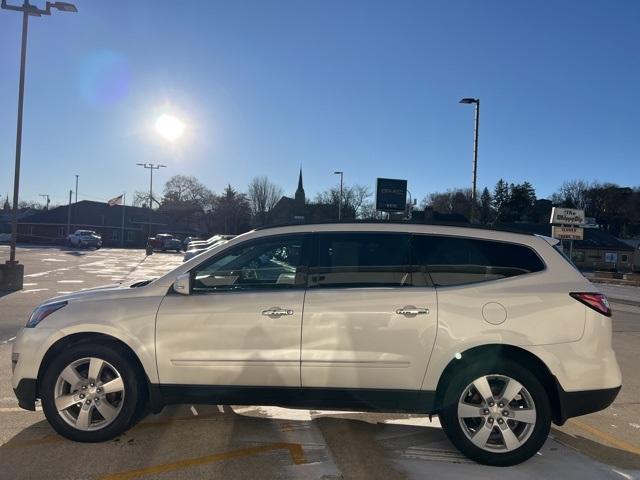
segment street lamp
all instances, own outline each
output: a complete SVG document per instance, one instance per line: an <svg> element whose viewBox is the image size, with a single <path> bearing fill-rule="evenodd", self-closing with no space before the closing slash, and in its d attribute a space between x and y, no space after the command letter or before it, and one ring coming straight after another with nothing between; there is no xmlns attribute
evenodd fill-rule
<svg viewBox="0 0 640 480"><path fill-rule="evenodd" d="M343 193L343 178L344 172L342 171L334 171L334 174L339 175L340 175L340 190L339 203L338 220L341 221L342 217L342 213Z"/></svg>
<svg viewBox="0 0 640 480"><path fill-rule="evenodd" d="M470 214L470 222L473 222L475 210L477 191L476 187L477 181L477 166L478 144L479 125L480 105L480 98L470 98L462 98L459 103L464 104L475 104L475 114L474 137L474 148L473 171L472 194L472 202Z"/></svg>
<svg viewBox="0 0 640 480"><path fill-rule="evenodd" d="M51 15L52 9L68 12L77 12L75 5L64 2L47 2L44 10L30 4L28 0L24 0L23 6L11 5L7 4L7 0L2 0L0 8L8 10L22 12L23 16L22 27L20 71L16 138L16 148L14 178L13 209L12 214L12 229L10 251L10 259L5 263L3 279L0 285L0 289L18 290L22 288L23 281L24 267L15 260L17 236L17 219L19 188L22 135L24 93L26 58L28 26L28 16L39 17L43 15Z"/></svg>

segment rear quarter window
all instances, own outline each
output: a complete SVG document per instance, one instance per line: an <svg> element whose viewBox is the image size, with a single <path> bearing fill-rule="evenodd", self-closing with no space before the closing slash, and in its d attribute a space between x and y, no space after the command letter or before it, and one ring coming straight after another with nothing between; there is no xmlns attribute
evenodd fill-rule
<svg viewBox="0 0 640 480"><path fill-rule="evenodd" d="M413 248L414 262L423 268L436 286L448 286L484 282L523 275L544 270L545 266L539 256L529 247L518 244L461 237L428 235L416 235L413 239Z"/></svg>

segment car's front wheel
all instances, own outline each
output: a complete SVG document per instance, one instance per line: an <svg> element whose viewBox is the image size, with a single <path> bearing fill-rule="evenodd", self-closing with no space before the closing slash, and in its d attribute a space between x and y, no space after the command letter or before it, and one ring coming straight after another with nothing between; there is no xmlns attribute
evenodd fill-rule
<svg viewBox="0 0 640 480"><path fill-rule="evenodd" d="M450 382L445 393L443 407L439 415L444 430L451 442L463 453L479 463L497 466L509 466L523 462L535 454L542 446L548 437L551 421L551 410L547 393L535 375L518 364L505 362L503 366L495 367L472 366L459 372Z"/></svg>
<svg viewBox="0 0 640 480"><path fill-rule="evenodd" d="M52 427L60 434L74 441L89 442L96 442L108 440L121 434L129 427L135 417L144 393L135 368L129 355L120 347L94 344L79 344L63 351L50 364L43 375L40 393L44 413Z"/></svg>

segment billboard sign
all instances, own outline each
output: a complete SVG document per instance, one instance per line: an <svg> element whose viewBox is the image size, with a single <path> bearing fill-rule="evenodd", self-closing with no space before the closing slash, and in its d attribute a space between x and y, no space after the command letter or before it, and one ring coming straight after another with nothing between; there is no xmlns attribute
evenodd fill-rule
<svg viewBox="0 0 640 480"><path fill-rule="evenodd" d="M567 208L553 207L551 217L550 224L567 225L574 225L579 226L585 224L585 215L584 210L580 209L573 209Z"/></svg>
<svg viewBox="0 0 640 480"><path fill-rule="evenodd" d="M407 188L407 180L396 179L378 178L377 180L376 193L376 210L388 212L404 212L406 208Z"/></svg>
<svg viewBox="0 0 640 480"><path fill-rule="evenodd" d="M552 237L561 240L583 240L583 235L584 229L580 227L552 226Z"/></svg>

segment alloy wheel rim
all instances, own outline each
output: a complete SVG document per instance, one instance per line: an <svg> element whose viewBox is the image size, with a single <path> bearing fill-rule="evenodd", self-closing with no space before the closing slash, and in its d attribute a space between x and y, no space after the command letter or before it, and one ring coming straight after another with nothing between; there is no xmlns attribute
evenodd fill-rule
<svg viewBox="0 0 640 480"><path fill-rule="evenodd" d="M537 417L535 404L531 395L527 389L515 379L504 375L496 374L490 374L476 379L465 388L458 402L457 413L460 425L465 436L476 446L486 451L501 453L515 450L524 444L530 437L533 432Z"/></svg>
<svg viewBox="0 0 640 480"><path fill-rule="evenodd" d="M94 357L87 357L76 360L65 367L58 376L54 389L54 402L58 413L65 422L76 429L84 431L99 430L111 424L118 416L124 404L125 391L122 377L116 368L108 362L102 359Z"/></svg>

